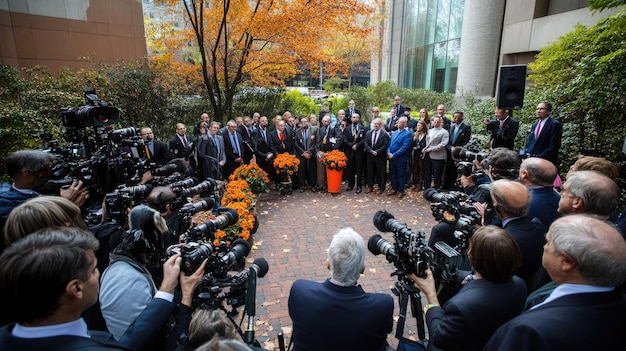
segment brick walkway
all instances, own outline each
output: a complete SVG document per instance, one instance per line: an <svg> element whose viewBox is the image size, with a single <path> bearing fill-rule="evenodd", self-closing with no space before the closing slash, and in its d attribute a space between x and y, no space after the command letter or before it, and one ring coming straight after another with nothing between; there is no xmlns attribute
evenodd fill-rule
<svg viewBox="0 0 626 351"><path fill-rule="evenodd" d="M337 195L325 193L313 193L307 190L304 194L295 189L292 195L282 196L275 191L259 196L257 203L257 213L261 224L255 236L255 244L247 262L252 262L254 258L263 257L269 262L269 273L257 282L256 336L264 348L271 350L278 349L277 332L282 329L287 345L291 337L292 323L288 313L288 295L293 281L300 278L322 282L329 277L329 272L325 266L327 251L332 235L341 228L349 226L355 229L364 239L366 243L370 236L378 232L373 224L373 216L379 210L385 209L392 213L397 220L406 224L413 232L422 231L428 233L435 223L430 211L429 203L422 198L422 193L409 190L403 199L392 196L347 192L343 183L341 193ZM376 257L368 251L365 262L366 270L359 282L366 292L378 292L392 294L390 289L397 280L389 275L393 270L393 264L386 261L382 255ZM412 339L416 338L415 320L408 311L405 336ZM394 337L396 323L394 321L394 330L388 340L391 345L396 346L396 341ZM397 321L398 311L398 299L394 295L395 307L394 320ZM392 233L379 233L387 240L393 242ZM245 320L242 327L246 326Z"/></svg>

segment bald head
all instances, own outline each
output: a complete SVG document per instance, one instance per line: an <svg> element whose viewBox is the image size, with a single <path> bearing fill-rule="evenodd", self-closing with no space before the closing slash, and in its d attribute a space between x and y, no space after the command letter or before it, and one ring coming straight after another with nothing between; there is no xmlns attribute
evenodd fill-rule
<svg viewBox="0 0 626 351"><path fill-rule="evenodd" d="M541 158L532 157L523 161L520 168L519 175L520 182L526 186L552 186L557 174L557 170L555 165L549 161Z"/></svg>
<svg viewBox="0 0 626 351"><path fill-rule="evenodd" d="M501 218L522 217L528 214L530 203L530 196L529 192L525 186L518 182L507 180L498 180L493 183L491 190L491 194L493 201L494 207Z"/></svg>

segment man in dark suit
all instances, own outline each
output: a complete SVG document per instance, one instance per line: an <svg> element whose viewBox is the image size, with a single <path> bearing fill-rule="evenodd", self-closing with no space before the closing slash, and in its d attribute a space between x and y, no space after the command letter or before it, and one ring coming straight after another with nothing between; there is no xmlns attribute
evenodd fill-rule
<svg viewBox="0 0 626 351"><path fill-rule="evenodd" d="M98 249L99 241L90 233L77 228L63 227L51 229L43 229L27 236L9 247L0 257L0 302L3 317L15 322L0 329L0 350L73 350L78 349L101 350L119 350L144 349L158 335L176 305L162 298L155 298L117 341L107 332L89 331L80 314L97 301L100 277L94 251ZM173 282L168 285L167 292L172 294L177 284L181 259L177 254L165 263L166 279ZM44 293L32 285L46 286Z"/></svg>
<svg viewBox="0 0 626 351"><path fill-rule="evenodd" d="M367 186L366 193L372 193L375 180L378 185L378 189L375 193L379 195L383 193L385 189L386 179L386 173L387 157L386 152L389 141L389 136L386 131L381 128L382 122L381 118L375 118L372 123L373 128L366 133L364 140L364 150L367 156Z"/></svg>
<svg viewBox="0 0 626 351"><path fill-rule="evenodd" d="M528 282L533 274L538 270L541 265L542 248L545 243L544 236L546 229L539 219L527 217L528 211L530 204L530 194L526 188L521 184L517 182L509 180L499 180L493 183L491 190L491 195L494 209L497 215L502 221L502 227L515 239L519 246L522 254L522 263L516 273L516 275Z"/></svg>
<svg viewBox="0 0 626 351"><path fill-rule="evenodd" d="M199 155L202 160L203 172L204 178L223 179L222 174L222 168L226 162L225 146L223 136L218 134L220 126L219 123L214 121L210 123L209 132L207 139L201 142L200 145Z"/></svg>
<svg viewBox="0 0 626 351"><path fill-rule="evenodd" d="M361 116L361 112L355 106L355 101L350 99L349 103L349 107L345 110L345 114L344 119L345 120L347 125L351 125L351 119L352 115L356 113L360 116Z"/></svg>
<svg viewBox="0 0 626 351"><path fill-rule="evenodd" d="M315 155L315 140L318 128L315 126L309 126L309 119L305 116L300 119L300 126L295 132L295 144L296 154L300 161L299 171L298 171L300 187L300 192L304 192L306 189L306 184L308 183L312 192L317 192L317 187L316 183L317 173Z"/></svg>
<svg viewBox="0 0 626 351"><path fill-rule="evenodd" d="M243 164L243 155L244 145L242 136L237 131L237 126L235 121L231 120L227 122L227 128L222 135L224 142L226 157L226 162L223 168L223 175L226 180L239 166Z"/></svg>
<svg viewBox="0 0 626 351"><path fill-rule="evenodd" d="M150 127L141 127L140 130L140 135L144 143L148 150L144 150L146 158L160 165L164 165L174 158L174 156L171 152L167 144L160 141L154 140L154 135Z"/></svg>
<svg viewBox="0 0 626 351"><path fill-rule="evenodd" d="M344 228L335 234L329 247L327 264L332 277L321 283L305 280L296 280L291 287L288 304L290 316L293 322L294 351L303 350L319 350L334 351L344 350L381 351L385 350L387 333L391 332L393 323L393 300L388 293L367 293L357 284L360 274L364 272L365 247L362 237L351 228Z"/></svg>
<svg viewBox="0 0 626 351"><path fill-rule="evenodd" d="M398 116L398 118L402 116L404 116L405 110L405 105L404 107L401 103L401 97L397 96L395 96L394 99L394 105L391 107L396 109L396 116Z"/></svg>
<svg viewBox="0 0 626 351"><path fill-rule="evenodd" d="M190 163L193 159L190 160L190 156L193 151L195 146L194 141L190 136L186 134L186 126L181 123L176 123L176 134L170 139L169 143L169 147L175 158L184 158L195 171L196 168L195 159L193 164Z"/></svg>
<svg viewBox="0 0 626 351"><path fill-rule="evenodd" d="M626 242L613 226L603 221L582 215L573 215L560 218L553 223L546 237L547 242L544 247L542 263L552 279L556 283L556 287L546 299L499 328L486 346L484 350L590 350L613 350L623 344L623 331L626 320L626 298L616 287L622 285L626 277Z"/></svg>
<svg viewBox="0 0 626 351"><path fill-rule="evenodd" d="M458 147L465 146L469 141L471 137L471 127L467 124L463 122L463 113L459 111L453 113L454 123L450 126L448 144L446 148L447 156L445 168L445 177L442 190L450 190L452 187L457 177L456 164L452 157L451 151L453 147Z"/></svg>
<svg viewBox="0 0 626 351"><path fill-rule="evenodd" d="M519 122L511 117L509 115L508 110L504 109L496 108L495 115L496 120L491 121L487 118L485 118L484 123L486 126L487 131L490 135L490 147L493 149L499 147L504 147L513 150L515 145L515 139L517 135L519 127Z"/></svg>
<svg viewBox="0 0 626 351"><path fill-rule="evenodd" d="M259 166L267 173L270 180L275 179L275 174L272 162L275 155L271 149L269 141L268 118L262 115L259 119L259 125L252 136L253 147L255 151L256 161Z"/></svg>
<svg viewBox="0 0 626 351"><path fill-rule="evenodd" d="M533 123L530 133L527 140L527 144L525 150L525 155L529 157L540 157L548 160L558 167L558 153L561 146L562 130L562 124L550 116L552 105L546 102L540 102L537 107L536 114L539 121Z"/></svg>
<svg viewBox="0 0 626 351"><path fill-rule="evenodd" d="M519 181L529 190L531 198L528 218L538 218L547 229L552 223L562 215L558 211L560 196L554 189L552 185L557 173L556 166L547 160L539 158L528 158L522 162L519 173Z"/></svg>
<svg viewBox="0 0 626 351"><path fill-rule="evenodd" d="M346 189L347 191L351 191L355 185L355 177L356 179L356 193L359 194L362 190L361 185L363 182L362 176L365 159L364 148L364 142L365 132L363 127L360 122L360 115L357 113L352 113L351 121L344 130L344 140L345 151L347 158L347 169L346 169L348 185Z"/></svg>
<svg viewBox="0 0 626 351"><path fill-rule="evenodd" d="M294 140L294 136L288 132L286 128L285 121L281 120L276 123L276 129L269 133L269 141L272 152L276 155L284 153L294 154L295 150Z"/></svg>
<svg viewBox="0 0 626 351"><path fill-rule="evenodd" d="M251 120L249 116L242 117L242 124L237 126L237 132L239 132L242 137L244 146L243 153L244 164L249 164L254 155L254 151L252 145L251 139L253 131L251 124Z"/></svg>

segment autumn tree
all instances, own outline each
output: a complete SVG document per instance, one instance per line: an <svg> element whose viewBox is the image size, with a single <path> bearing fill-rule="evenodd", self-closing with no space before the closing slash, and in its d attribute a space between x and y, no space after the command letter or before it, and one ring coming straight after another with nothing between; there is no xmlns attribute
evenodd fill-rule
<svg viewBox="0 0 626 351"><path fill-rule="evenodd" d="M373 8L356 0L337 1L333 0L277 0L273 1L251 0L225 0L219 1L183 0L182 5L191 32L198 47L202 68L202 78L215 118L221 120L232 117L233 99L240 85L270 86L281 85L283 78L295 75L297 65L306 64L314 74L322 61L325 71L330 74L346 69L345 62L336 58L325 48L325 44L341 34L349 33L357 37L366 37L370 30L351 19L369 15ZM181 3L181 0L159 0L173 6Z"/></svg>

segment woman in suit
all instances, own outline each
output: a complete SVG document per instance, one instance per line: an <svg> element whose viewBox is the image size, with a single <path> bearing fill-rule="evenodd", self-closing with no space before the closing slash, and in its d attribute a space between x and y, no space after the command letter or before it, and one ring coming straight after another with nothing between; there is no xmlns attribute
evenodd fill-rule
<svg viewBox="0 0 626 351"><path fill-rule="evenodd" d="M423 189L424 177L424 170L422 149L426 146L426 136L428 132L428 127L425 121L420 119L417 124L416 130L413 136L413 157L411 171L412 179L412 183L418 191Z"/></svg>
<svg viewBox="0 0 626 351"><path fill-rule="evenodd" d="M490 225L478 229L471 238L468 253L469 259L475 272L473 279L466 283L460 291L443 305L439 306L434 279L431 271L427 270L427 278L410 275L416 286L427 297L428 303L424 309L430 339L428 345L428 350L481 350L497 328L521 313L526 299L526 286L521 278L513 275L521 264L521 252L516 242L504 229Z"/></svg>

